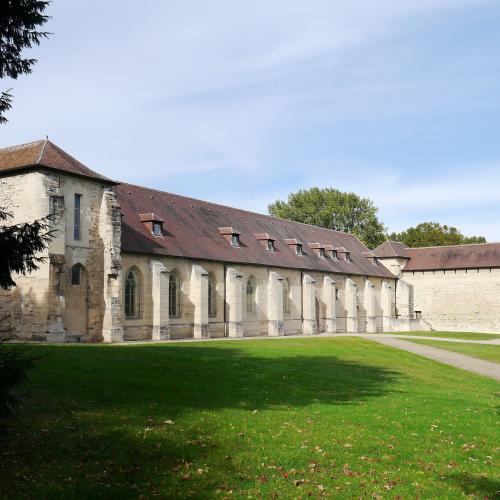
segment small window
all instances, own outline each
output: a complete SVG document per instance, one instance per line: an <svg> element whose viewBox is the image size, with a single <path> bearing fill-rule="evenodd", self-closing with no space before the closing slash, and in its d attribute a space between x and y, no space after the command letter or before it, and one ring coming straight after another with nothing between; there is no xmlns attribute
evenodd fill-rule
<svg viewBox="0 0 500 500"><path fill-rule="evenodd" d="M339 296L339 289L335 289L335 299L338 300Z"/></svg>
<svg viewBox="0 0 500 500"><path fill-rule="evenodd" d="M296 254L299 255L303 255L303 246L299 244L297 245L296 246Z"/></svg>
<svg viewBox="0 0 500 500"><path fill-rule="evenodd" d="M415 311L415 315L417 320L420 320L422 316L422 312L420 311Z"/></svg>
<svg viewBox="0 0 500 500"><path fill-rule="evenodd" d="M325 253L323 248L319 248L319 256L320 258L324 258L325 257Z"/></svg>
<svg viewBox="0 0 500 500"><path fill-rule="evenodd" d="M180 297L181 289L181 283L179 275L175 272L170 273L169 280L169 316L175 318L181 317L181 295Z"/></svg>
<svg viewBox="0 0 500 500"><path fill-rule="evenodd" d="M274 251L275 249L274 245L274 241L272 240L267 240L267 250L270 251Z"/></svg>
<svg viewBox="0 0 500 500"><path fill-rule="evenodd" d="M71 285L75 286L79 286L81 283L81 266L77 264L78 265L74 265L71 269Z"/></svg>
<svg viewBox="0 0 500 500"><path fill-rule="evenodd" d="M338 260L338 255L337 250L332 250L332 259L334 260Z"/></svg>
<svg viewBox="0 0 500 500"><path fill-rule="evenodd" d="M346 252L345 254L345 258L346 262L351 262L351 259L350 252Z"/></svg>
<svg viewBox="0 0 500 500"><path fill-rule="evenodd" d="M232 234L231 237L231 242L232 246L238 247L240 246L240 242L239 235L237 234Z"/></svg>
<svg viewBox="0 0 500 500"><path fill-rule="evenodd" d="M154 221L153 220L152 227L152 232L154 236L162 236L162 225L160 222Z"/></svg>
<svg viewBox="0 0 500 500"><path fill-rule="evenodd" d="M208 317L216 317L217 314L216 309L216 283L215 279L211 273L208 278Z"/></svg>
<svg viewBox="0 0 500 500"><path fill-rule="evenodd" d="M246 291L246 311L248 315L254 315L256 312L256 284L254 276L250 276L247 282Z"/></svg>
<svg viewBox="0 0 500 500"><path fill-rule="evenodd" d="M82 194L75 194L74 197L74 240L81 240L81 202Z"/></svg>
<svg viewBox="0 0 500 500"><path fill-rule="evenodd" d="M288 278L286 278L283 282L283 312L284 316L288 316L290 315L291 307L291 291L290 282Z"/></svg>

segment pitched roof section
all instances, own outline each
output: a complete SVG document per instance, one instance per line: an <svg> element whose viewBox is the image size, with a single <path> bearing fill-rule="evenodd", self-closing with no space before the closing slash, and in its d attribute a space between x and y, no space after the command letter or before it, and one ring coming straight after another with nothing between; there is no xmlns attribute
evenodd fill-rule
<svg viewBox="0 0 500 500"><path fill-rule="evenodd" d="M45 168L79 176L86 177L113 184L115 184L115 182L90 169L48 140L41 140L7 148L0 149L0 174L7 172L44 167Z"/></svg>
<svg viewBox="0 0 500 500"><path fill-rule="evenodd" d="M400 242L392 241L388 240L383 243L373 250L375 257L380 258L392 258L396 257L405 258L409 258L410 256L408 252L409 248L404 244Z"/></svg>
<svg viewBox="0 0 500 500"><path fill-rule="evenodd" d="M459 269L496 268L500 268L500 243L486 243L479 244L433 247L408 248L410 258L403 271L443 270L450 269Z"/></svg>
<svg viewBox="0 0 500 500"><path fill-rule="evenodd" d="M374 266L363 255L368 249L353 235L254 213L129 184L119 184L116 188L123 215L122 232L122 251L222 261L233 263L253 264L369 276L394 277L383 265ZM305 242L315 242L336 247L344 247L350 250L352 262L319 257L309 246L304 245L304 255L297 255L294 246L289 244L292 239ZM164 220L164 239L156 239L140 220L140 214L153 212ZM221 233L221 228L236 228L240 234L240 247L233 247ZM254 235L266 233L275 238L275 252L267 252Z"/></svg>

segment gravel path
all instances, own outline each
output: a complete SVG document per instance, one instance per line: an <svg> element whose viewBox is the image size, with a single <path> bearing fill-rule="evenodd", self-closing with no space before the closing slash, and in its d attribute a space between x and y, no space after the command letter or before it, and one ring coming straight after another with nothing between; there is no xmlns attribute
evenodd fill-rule
<svg viewBox="0 0 500 500"><path fill-rule="evenodd" d="M500 364L457 353L443 349L410 342L388 335L370 335L364 334L363 337L385 345L404 350L430 359L497 380L500 380ZM487 343L492 343L492 341L487 341Z"/></svg>

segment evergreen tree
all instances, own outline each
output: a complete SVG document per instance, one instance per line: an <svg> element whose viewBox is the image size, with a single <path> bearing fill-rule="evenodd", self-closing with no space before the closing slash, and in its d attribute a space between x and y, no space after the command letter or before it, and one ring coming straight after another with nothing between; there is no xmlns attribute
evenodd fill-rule
<svg viewBox="0 0 500 500"><path fill-rule="evenodd" d="M0 5L0 79L8 77L14 79L23 74L29 74L37 60L32 58L23 57L22 50L40 44L41 40L48 37L49 33L37 29L47 22L49 18L44 12L50 2L39 0L1 0ZM0 123L6 123L5 113L12 107L12 94L8 90L0 92Z"/></svg>

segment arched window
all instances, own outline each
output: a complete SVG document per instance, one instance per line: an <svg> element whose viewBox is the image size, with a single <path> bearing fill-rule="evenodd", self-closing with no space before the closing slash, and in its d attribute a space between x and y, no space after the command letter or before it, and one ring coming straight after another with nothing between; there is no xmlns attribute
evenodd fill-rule
<svg viewBox="0 0 500 500"><path fill-rule="evenodd" d="M250 276L247 282L246 293L246 308L247 314L251 315L255 314L256 310L256 284L254 276Z"/></svg>
<svg viewBox="0 0 500 500"><path fill-rule="evenodd" d="M169 280L169 317L180 317L181 313L181 303L180 296L181 282L178 273L174 271L175 272L170 273Z"/></svg>
<svg viewBox="0 0 500 500"><path fill-rule="evenodd" d="M208 317L215 317L217 313L216 312L216 282L214 276L211 274L209 274L208 279Z"/></svg>
<svg viewBox="0 0 500 500"><path fill-rule="evenodd" d="M286 315L290 315L291 306L290 293L291 289L290 288L290 282L288 278L286 278L283 282L283 314Z"/></svg>
<svg viewBox="0 0 500 500"><path fill-rule="evenodd" d="M126 319L135 319L140 317L140 303L141 285L138 271L132 268L128 271L126 275L124 292L125 290L125 315Z"/></svg>

